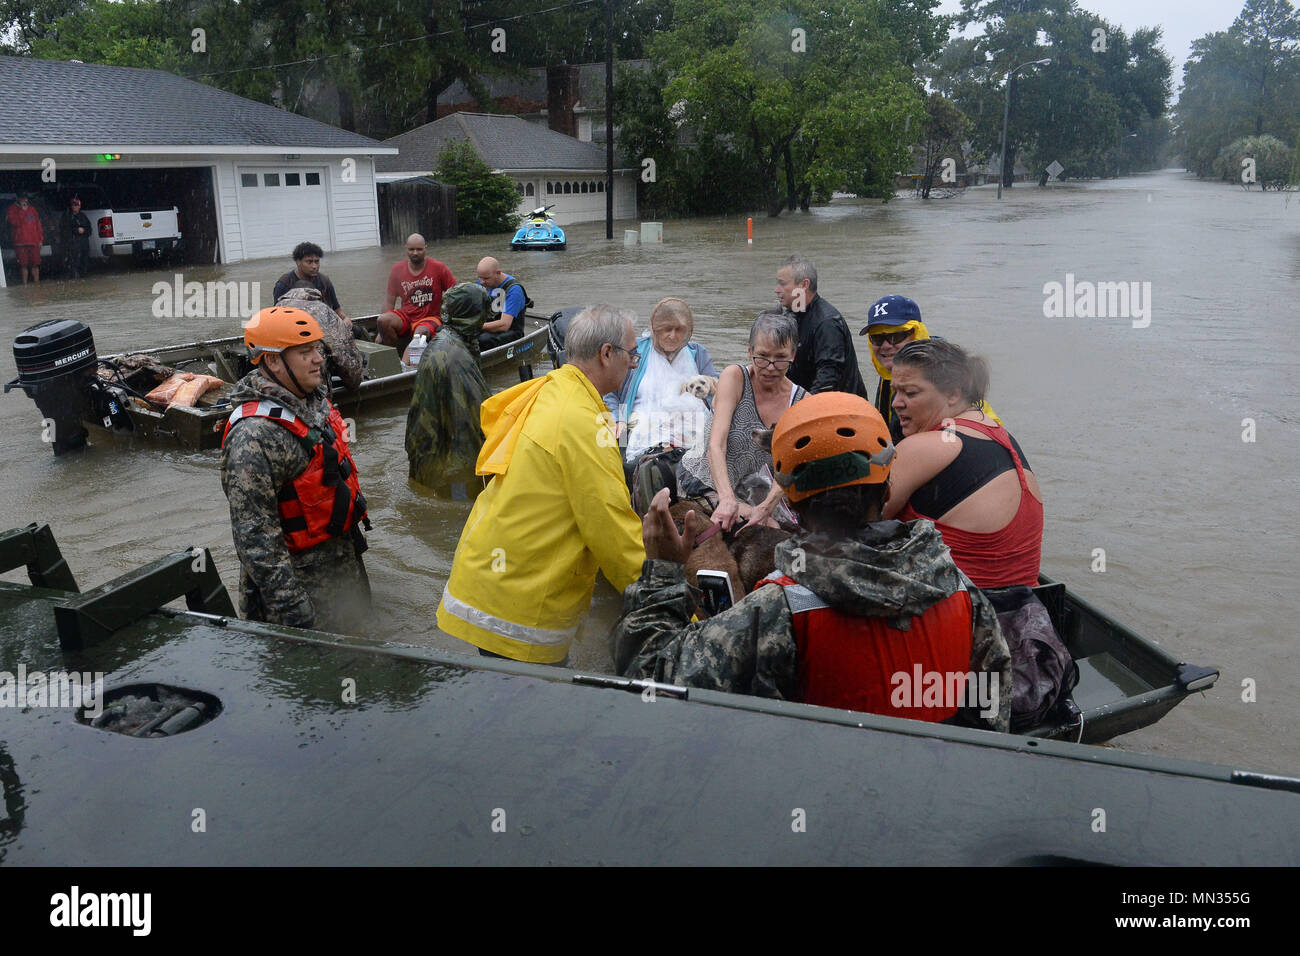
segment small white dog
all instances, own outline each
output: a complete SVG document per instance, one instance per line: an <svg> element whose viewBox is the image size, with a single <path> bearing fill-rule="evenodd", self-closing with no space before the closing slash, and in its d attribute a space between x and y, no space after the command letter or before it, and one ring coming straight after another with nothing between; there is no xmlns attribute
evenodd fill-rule
<svg viewBox="0 0 1300 956"><path fill-rule="evenodd" d="M718 380L709 376L701 374L689 379L682 384L680 392L684 394L689 393L703 401L715 395L717 391Z"/></svg>

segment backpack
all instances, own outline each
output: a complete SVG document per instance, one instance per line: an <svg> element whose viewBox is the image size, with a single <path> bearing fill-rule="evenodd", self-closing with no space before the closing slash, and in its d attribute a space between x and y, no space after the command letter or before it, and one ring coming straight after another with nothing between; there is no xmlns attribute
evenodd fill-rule
<svg viewBox="0 0 1300 956"><path fill-rule="evenodd" d="M1056 718L1069 721L1074 706L1069 697L1080 678L1078 667L1058 635L1046 606L1029 587L1019 586L982 591L993 606L1010 652L1013 677L1011 704L1011 732L1025 731Z"/></svg>

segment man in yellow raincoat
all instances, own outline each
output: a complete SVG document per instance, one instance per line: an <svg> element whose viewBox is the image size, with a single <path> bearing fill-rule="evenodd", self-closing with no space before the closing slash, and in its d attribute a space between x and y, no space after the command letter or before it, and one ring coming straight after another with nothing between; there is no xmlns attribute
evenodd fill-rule
<svg viewBox="0 0 1300 956"><path fill-rule="evenodd" d="M524 382L484 401L480 414L485 441L476 464L476 474L491 477L466 521L437 614L439 628L492 654L537 663L563 663L591 598L598 569L620 593L638 577L645 557L640 522L631 508L619 449L602 395L617 390L638 358L632 315L609 305L590 306L572 320L565 335L567 363L541 379Z"/></svg>

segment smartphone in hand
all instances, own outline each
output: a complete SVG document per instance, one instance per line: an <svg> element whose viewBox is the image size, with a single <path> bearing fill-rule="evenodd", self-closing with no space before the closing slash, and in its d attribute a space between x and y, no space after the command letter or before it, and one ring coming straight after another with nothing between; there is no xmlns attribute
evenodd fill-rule
<svg viewBox="0 0 1300 956"><path fill-rule="evenodd" d="M696 571L697 585L702 592L701 609L711 618L734 605L735 601L729 574L722 571L706 569Z"/></svg>

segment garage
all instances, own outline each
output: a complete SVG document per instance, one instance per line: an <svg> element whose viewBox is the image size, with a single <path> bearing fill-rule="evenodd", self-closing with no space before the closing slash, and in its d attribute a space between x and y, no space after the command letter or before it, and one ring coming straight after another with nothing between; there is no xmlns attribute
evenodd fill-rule
<svg viewBox="0 0 1300 956"><path fill-rule="evenodd" d="M58 167L54 181L44 181L38 171L0 170L0 199L7 200L19 191L28 192L41 215L49 248L49 259L42 265L51 276L59 273L63 250L58 246L57 223L71 196L77 195L91 210L103 202L116 211L132 209L158 210L176 208L184 244L173 262L189 264L213 263L219 255L219 229L211 166L171 167L140 169L113 168L105 164L98 167Z"/></svg>
<svg viewBox="0 0 1300 956"><path fill-rule="evenodd" d="M495 171L510 176L521 194L517 211L524 215L543 205L555 205L552 214L560 225L603 220L606 214L606 160L605 149L514 116L456 112L384 142L401 150L397 156L379 156L375 166L381 181L395 181L420 175L435 167L442 151L449 142L467 140L485 163ZM636 218L636 176L640 170L616 169L614 179L614 219Z"/></svg>
<svg viewBox="0 0 1300 956"><path fill-rule="evenodd" d="M312 237L318 242L331 235L326 167L238 166L239 203L244 230L245 254L247 258L283 256L305 237Z"/></svg>
<svg viewBox="0 0 1300 956"><path fill-rule="evenodd" d="M20 189L41 197L53 224L65 208L70 189L93 186L112 210L176 210L184 243L178 260L193 265L234 262L262 257L285 258L297 243L309 238L329 252L375 246L380 242L374 170L375 157L398 152L372 139L159 70L0 56L0 101L16 105L7 116L0 146L0 201ZM56 272L60 258L51 248L42 267ZM145 237L137 243L143 252L153 240Z"/></svg>

